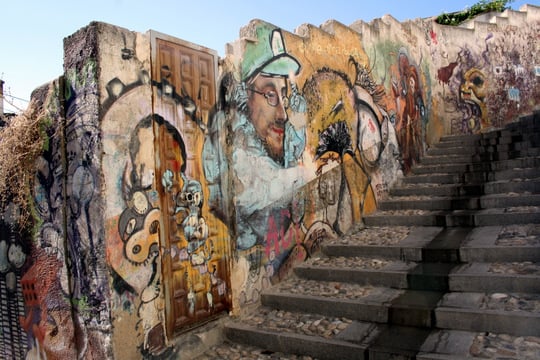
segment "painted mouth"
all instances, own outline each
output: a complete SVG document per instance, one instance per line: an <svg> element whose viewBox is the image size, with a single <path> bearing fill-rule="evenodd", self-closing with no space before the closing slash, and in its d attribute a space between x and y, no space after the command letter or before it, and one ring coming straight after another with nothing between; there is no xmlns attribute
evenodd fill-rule
<svg viewBox="0 0 540 360"><path fill-rule="evenodd" d="M278 135L283 136L285 131L284 127L278 126L272 126L271 128L272 132L276 133Z"/></svg>

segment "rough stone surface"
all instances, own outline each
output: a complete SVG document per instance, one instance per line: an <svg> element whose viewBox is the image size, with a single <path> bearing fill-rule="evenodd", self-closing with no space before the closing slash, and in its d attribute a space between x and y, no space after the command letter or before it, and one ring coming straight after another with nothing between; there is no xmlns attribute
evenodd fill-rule
<svg viewBox="0 0 540 360"><path fill-rule="evenodd" d="M395 245L407 237L410 231L410 227L400 226L392 226L390 227L372 227L364 229L360 229L359 231L354 231L342 237L330 240L327 244L365 245Z"/></svg>

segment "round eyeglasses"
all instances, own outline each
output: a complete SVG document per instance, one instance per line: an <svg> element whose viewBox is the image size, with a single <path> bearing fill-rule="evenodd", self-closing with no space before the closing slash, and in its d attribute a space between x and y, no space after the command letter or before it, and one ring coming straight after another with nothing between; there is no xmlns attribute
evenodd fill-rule
<svg viewBox="0 0 540 360"><path fill-rule="evenodd" d="M259 91L253 88L249 88L248 90L263 96L266 98L267 102L270 106L275 107L278 105L279 101L279 97L278 93L272 90L271 90L264 92ZM284 108L288 108L289 106L289 98L285 96L281 96L281 102Z"/></svg>

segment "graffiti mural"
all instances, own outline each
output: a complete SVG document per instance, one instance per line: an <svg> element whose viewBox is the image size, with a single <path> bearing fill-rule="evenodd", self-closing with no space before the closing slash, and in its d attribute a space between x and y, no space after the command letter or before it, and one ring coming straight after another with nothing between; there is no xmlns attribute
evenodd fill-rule
<svg viewBox="0 0 540 360"><path fill-rule="evenodd" d="M479 133L495 127L500 127L511 121L521 112L533 111L534 105L529 99L538 97L538 86L534 85L536 81L534 73L534 68L538 61L536 53L524 50L535 36L539 26L537 22L530 27L519 29L511 26L500 28L495 28L474 45L464 45L457 50L454 59L438 69L438 79L449 91L443 95L447 114L451 119L452 133Z"/></svg>
<svg viewBox="0 0 540 360"><path fill-rule="evenodd" d="M201 157L209 109L215 105L215 100L207 98L208 90L193 91L194 86L206 87L205 74L193 74L200 67L184 60L181 71L173 57L198 56L200 64L206 62L208 57L182 45L158 40L154 43L158 50L152 81L148 71L142 69L133 83L125 83L120 79L130 77L122 74L109 81L106 88L120 90L109 93L104 121L108 136L104 139L105 157L110 180L107 191L116 204L107 212L107 258L113 273L115 324L132 324L133 329L124 326L123 331L136 331L137 337L132 342L135 349L130 349L131 356L141 355L145 358L169 358L175 352L169 340L176 334L229 310L231 293L229 267L231 241L226 225L209 210L209 194L208 185L203 173ZM130 132L116 126L120 118L129 124ZM122 60L132 62L139 61L135 52L131 58ZM139 107L131 106L135 102L141 103ZM138 63L144 69L144 61ZM170 50L176 53L170 57Z"/></svg>
<svg viewBox="0 0 540 360"><path fill-rule="evenodd" d="M308 64L320 63L320 68L305 68L300 60L306 54L287 49L286 39L295 43L282 30L266 23L252 22L250 30L259 41L247 44L242 60L238 65L238 77L234 72L222 76L220 88L222 102L218 108L209 127L204 149L206 154L204 168L208 178L214 179L210 198L216 213L227 213L226 204L218 201L216 194L234 193L235 220L227 223L236 230L236 246L238 257L233 269L233 277L241 291L234 301L238 304L257 302L262 290L286 276L294 264L304 261L318 250L322 240L343 234L365 214L375 210L377 199L376 186L383 187L396 175L383 179L379 166L383 162L393 170L401 166L395 129L383 104L384 88L375 82L368 67L351 56L343 56L337 70L325 65L321 58ZM386 193L379 191L380 198Z"/></svg>
<svg viewBox="0 0 540 360"><path fill-rule="evenodd" d="M233 81L236 77L232 74L223 78L221 88L228 103L215 115L204 149L208 160L204 167L207 174L214 179L224 178L219 175L225 168L219 163L220 154L229 154L235 197L236 220L228 223L237 229L236 248L241 257L235 268L239 271L244 290L241 289L240 302L245 303L257 301L261 290L273 281L284 263L306 259L307 253L304 247L303 198L299 194L293 207L292 202L293 194L310 179L309 168L304 165L304 151L306 139L305 123L306 102L293 78L300 72L301 65L297 59L288 53L281 30L273 27L263 26L256 29L257 35L261 40L255 44L251 44L239 69L241 81ZM215 135L231 130L232 142L230 147ZM224 193L229 185L222 182L211 189ZM216 203L213 208L218 208L220 204ZM211 194L211 199L217 198ZM217 212L226 212L222 209Z"/></svg>
<svg viewBox="0 0 540 360"><path fill-rule="evenodd" d="M66 39L65 75L38 93L47 118L42 130L45 140L41 154L34 159L35 173L30 177L33 223L25 230L17 224L19 208L9 199L0 205L0 358L115 359L170 359L180 357L177 337L227 313L240 313L259 301L262 291L289 276L294 266L312 257L327 239L339 237L364 221L397 181L420 161L428 148L445 134L478 133L502 126L537 107L539 66L538 52L530 51L540 26L537 20L527 21L525 26L490 24L481 31L467 29L471 38L459 42L452 28L424 19L401 25L387 17L371 24L356 23L348 27L331 20L320 27L301 25L293 34L258 19L247 24L225 58L219 59L215 51L151 31L143 35L103 23L93 23Z"/></svg>
<svg viewBox="0 0 540 360"><path fill-rule="evenodd" d="M66 126L64 132L65 140L66 162L65 175L67 180L64 187L67 220L66 235L67 270L69 274L70 300L74 309L74 323L78 353L88 356L107 356L101 344L101 332L109 327L109 316L110 310L108 306L109 290L107 266L100 250L104 248L104 239L102 231L101 204L99 193L101 185L98 173L101 167L99 129L96 123L97 119L96 109L99 101L97 94L96 63L95 59L89 59L79 72L70 72L66 74Z"/></svg>
<svg viewBox="0 0 540 360"><path fill-rule="evenodd" d="M18 222L18 206L11 202L0 208L0 302L2 310L2 330L0 334L0 357L5 358L23 358L29 348L38 348L37 339L32 337L28 338L29 331L28 327L22 328L25 324L18 321L25 318L25 305L23 301L25 290L21 284L21 276L24 272L29 254L29 248L25 241ZM37 325L29 323L30 326Z"/></svg>

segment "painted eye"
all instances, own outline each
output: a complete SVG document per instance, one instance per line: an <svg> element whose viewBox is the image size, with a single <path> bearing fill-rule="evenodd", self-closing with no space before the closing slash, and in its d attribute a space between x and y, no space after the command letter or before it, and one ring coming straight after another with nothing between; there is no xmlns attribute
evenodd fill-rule
<svg viewBox="0 0 540 360"><path fill-rule="evenodd" d="M477 76L472 79L474 81L472 81L474 85L478 86L482 86L484 82L484 81L481 77Z"/></svg>
<svg viewBox="0 0 540 360"><path fill-rule="evenodd" d="M142 249L140 245L135 245L132 249L133 254L136 254L140 253Z"/></svg>
<svg viewBox="0 0 540 360"><path fill-rule="evenodd" d="M130 219L126 226L125 233L129 235L132 234L135 228L136 224L136 220L133 218L131 219Z"/></svg>
<svg viewBox="0 0 540 360"><path fill-rule="evenodd" d="M156 220L152 222L149 228L149 232L150 234L154 234L158 233L159 229L159 221Z"/></svg>

